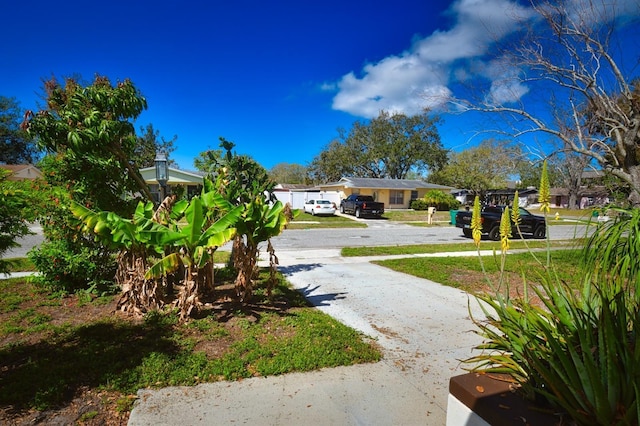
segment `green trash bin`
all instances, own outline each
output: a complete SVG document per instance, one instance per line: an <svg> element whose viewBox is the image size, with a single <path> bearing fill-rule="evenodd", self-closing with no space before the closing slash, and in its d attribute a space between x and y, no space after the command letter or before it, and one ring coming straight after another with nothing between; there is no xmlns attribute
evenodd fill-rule
<svg viewBox="0 0 640 426"><path fill-rule="evenodd" d="M458 211L459 210L450 210L450 221L451 225L456 226L456 215Z"/></svg>

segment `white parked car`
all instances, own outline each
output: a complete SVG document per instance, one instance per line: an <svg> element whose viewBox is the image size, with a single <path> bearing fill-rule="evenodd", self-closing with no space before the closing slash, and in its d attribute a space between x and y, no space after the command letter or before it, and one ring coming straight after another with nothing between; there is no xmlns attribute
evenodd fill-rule
<svg viewBox="0 0 640 426"><path fill-rule="evenodd" d="M304 212L309 213L313 215L334 215L336 210L334 203L328 200L318 199L320 200L311 200L307 201L304 205Z"/></svg>

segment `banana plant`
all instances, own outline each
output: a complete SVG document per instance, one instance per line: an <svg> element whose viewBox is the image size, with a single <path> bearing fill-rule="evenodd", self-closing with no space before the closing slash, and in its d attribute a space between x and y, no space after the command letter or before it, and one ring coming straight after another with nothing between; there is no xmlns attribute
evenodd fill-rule
<svg viewBox="0 0 640 426"><path fill-rule="evenodd" d="M73 214L83 222L85 232L91 232L105 244L120 251L115 279L122 289L122 293L117 305L118 309L127 312L142 314L150 310L161 308L164 304L158 281L145 279L145 274L148 267L148 259L153 256L160 256L163 252L163 247L153 243L148 236L148 232L159 225L152 220L154 212L153 204L149 202L139 202L132 219L125 219L112 212L104 211L96 212L78 203L72 203L70 209Z"/></svg>
<svg viewBox="0 0 640 426"><path fill-rule="evenodd" d="M161 305L157 294L158 286L158 279L176 271L181 266L185 267L182 289L176 304L180 311L181 319L185 319L199 304L199 293L206 276L202 271L206 266L211 265L212 256L216 248L231 240L236 233L233 227L244 207L233 208L226 200L216 194L203 191L203 200L199 197L195 197L189 202L178 202L167 207L168 214L163 215L163 224L153 220L154 210L152 203L138 203L133 219L124 219L111 212L95 212L79 204L72 205L72 212L83 221L86 230L92 232L99 238L108 244L121 250L121 254L117 279L122 285L123 293L119 306L121 310L130 310L141 313ZM215 210L221 217L215 221L210 218ZM158 259L149 267L153 259Z"/></svg>
<svg viewBox="0 0 640 426"><path fill-rule="evenodd" d="M262 197L257 197L251 202L245 204L244 211L237 225L237 236L234 242L234 265L238 271L236 282L236 291L241 300L247 301L251 298L253 291L253 278L259 254L259 243L268 242L268 251L270 255L270 265L273 273L277 260L269 238L279 235L285 228L288 223L288 219L283 204L279 201L272 204L267 204Z"/></svg>
<svg viewBox="0 0 640 426"><path fill-rule="evenodd" d="M200 305L199 298L203 286L206 282L205 268L212 263L213 253L216 249L232 239L236 233L235 226L243 210L243 206L232 208L223 198L212 195L206 197L206 203L199 197L194 197L184 211L183 221L173 223L169 225L158 224L141 233L154 245L163 247L172 246L172 251L153 264L146 272L145 279L159 278L175 271L184 265L185 273L182 287L178 298L175 303L179 310L181 319L185 319ZM207 219L209 211L214 206L229 210L213 223L209 224Z"/></svg>

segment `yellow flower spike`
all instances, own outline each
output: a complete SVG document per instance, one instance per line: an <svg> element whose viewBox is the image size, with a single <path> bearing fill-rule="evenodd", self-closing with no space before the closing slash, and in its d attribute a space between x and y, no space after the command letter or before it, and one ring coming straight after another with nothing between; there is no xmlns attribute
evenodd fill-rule
<svg viewBox="0 0 640 426"><path fill-rule="evenodd" d="M517 227L520 223L521 217L520 219L519 204L519 198L518 191L516 190L514 195L514 199L512 207L511 216L512 223L513 222Z"/></svg>
<svg viewBox="0 0 640 426"><path fill-rule="evenodd" d="M502 253L506 253L509 248L509 239L512 235L511 223L510 219L509 208L505 207L504 211L503 211L500 224L500 228L501 246Z"/></svg>
<svg viewBox="0 0 640 426"><path fill-rule="evenodd" d="M478 247L480 243L482 234L482 226L481 211L479 198L477 195L474 200L471 223L472 235L475 245Z"/></svg>
<svg viewBox="0 0 640 426"><path fill-rule="evenodd" d="M547 169L547 161L545 160L543 164L541 175L539 195L539 201L541 205L540 210L548 214L550 210L550 188Z"/></svg>

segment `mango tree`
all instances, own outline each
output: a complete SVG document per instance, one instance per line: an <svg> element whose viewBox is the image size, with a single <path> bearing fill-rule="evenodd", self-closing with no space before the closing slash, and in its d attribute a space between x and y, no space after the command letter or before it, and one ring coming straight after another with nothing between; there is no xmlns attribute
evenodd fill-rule
<svg viewBox="0 0 640 426"><path fill-rule="evenodd" d="M53 78L44 83L45 102L39 111L27 111L22 127L37 143L38 148L46 151L47 155L39 165L51 190L66 192L65 201L69 199L98 211L105 210L112 211L123 217L130 218L138 202L130 194L142 194L151 202L151 195L133 160L137 141L133 122L147 107L147 101L131 81L126 80L112 84L107 77L97 75L91 84L84 84L73 78L67 78L62 84ZM56 203L49 203L40 218L47 241L34 251L34 258L43 260L36 264L41 273L38 279L51 286L74 289L83 288L109 280L115 269L114 253L79 231L78 221L70 215L66 206L60 206ZM53 269L46 266L55 259L61 267ZM86 265L99 265L99 270L90 269ZM65 276L61 279L57 270L65 270ZM86 267L75 267L79 263Z"/></svg>

